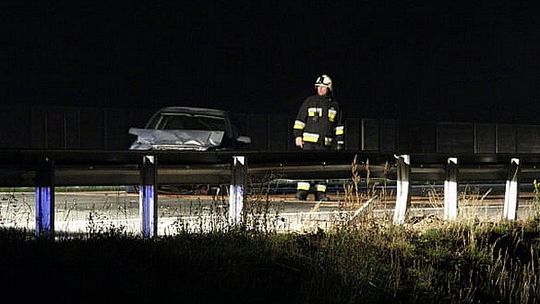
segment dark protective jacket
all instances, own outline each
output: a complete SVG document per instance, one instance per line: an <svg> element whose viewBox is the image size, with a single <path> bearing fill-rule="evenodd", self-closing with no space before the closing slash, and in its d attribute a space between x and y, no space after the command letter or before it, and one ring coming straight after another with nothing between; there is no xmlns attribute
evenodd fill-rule
<svg viewBox="0 0 540 304"><path fill-rule="evenodd" d="M335 99L323 96L314 95L307 98L302 104L299 110L293 127L294 137L302 137L304 142L319 144L329 148L331 147L342 148L344 144L344 127L342 123L342 114L338 103Z"/></svg>

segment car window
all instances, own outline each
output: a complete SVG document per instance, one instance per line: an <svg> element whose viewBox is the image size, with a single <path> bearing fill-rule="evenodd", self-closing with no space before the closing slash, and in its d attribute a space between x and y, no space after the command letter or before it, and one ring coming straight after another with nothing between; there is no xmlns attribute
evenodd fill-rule
<svg viewBox="0 0 540 304"><path fill-rule="evenodd" d="M167 129L196 130L224 131L225 131L225 119L221 117L212 116L204 115L197 115L178 113L174 113L168 114L164 113L161 118L156 127L156 129Z"/></svg>

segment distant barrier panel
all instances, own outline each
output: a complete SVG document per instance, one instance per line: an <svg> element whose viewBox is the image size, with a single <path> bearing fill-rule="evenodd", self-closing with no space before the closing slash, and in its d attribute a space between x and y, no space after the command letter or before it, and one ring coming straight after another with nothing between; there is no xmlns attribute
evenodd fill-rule
<svg viewBox="0 0 540 304"><path fill-rule="evenodd" d="M344 122L346 143L344 148L351 151L370 151L384 153L443 153L540 153L540 124L520 124L473 122L425 121L382 118L346 117ZM0 135L0 148L11 149L77 149L126 150L135 138L127 132L130 127L144 128L145 123L155 110L147 108L105 108L42 106L31 106L0 106L0 127L3 131ZM251 150L278 151L296 151L292 134L293 115L256 114L234 114L240 122L240 131L252 138Z"/></svg>

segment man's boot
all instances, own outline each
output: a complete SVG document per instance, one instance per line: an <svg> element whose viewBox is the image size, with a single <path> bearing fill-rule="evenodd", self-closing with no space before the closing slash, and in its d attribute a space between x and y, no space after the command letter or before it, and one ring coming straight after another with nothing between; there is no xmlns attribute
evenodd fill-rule
<svg viewBox="0 0 540 304"><path fill-rule="evenodd" d="M299 200L306 200L308 195L308 192L304 190L297 190L296 197Z"/></svg>
<svg viewBox="0 0 540 304"><path fill-rule="evenodd" d="M315 194L315 200L318 201L328 201L329 199L326 195L326 193L325 192L317 191Z"/></svg>
<svg viewBox="0 0 540 304"><path fill-rule="evenodd" d="M311 186L309 182L303 181L298 181L297 184L297 189L296 198L299 200L306 200L308 196L308 191L309 191Z"/></svg>
<svg viewBox="0 0 540 304"><path fill-rule="evenodd" d="M328 201L328 199L326 195L326 191L327 187L325 184L317 184L316 187L315 200L318 201Z"/></svg>

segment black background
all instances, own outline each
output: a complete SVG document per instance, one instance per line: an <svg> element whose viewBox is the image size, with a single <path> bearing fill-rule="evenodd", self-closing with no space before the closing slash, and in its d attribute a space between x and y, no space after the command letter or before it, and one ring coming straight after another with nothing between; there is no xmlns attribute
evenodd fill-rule
<svg viewBox="0 0 540 304"><path fill-rule="evenodd" d="M540 88L540 42L538 12L531 7L485 2L358 1L350 6L331 1L317 2L231 1L119 2L60 5L56 2L38 2L31 4L16 1L0 4L1 36L0 79L1 103L5 105L26 104L109 107L158 107L172 105L216 107L240 112L294 115L301 101L313 92L313 84L318 74L327 73L333 78L337 97L348 116L360 117L521 122L536 122Z"/></svg>

